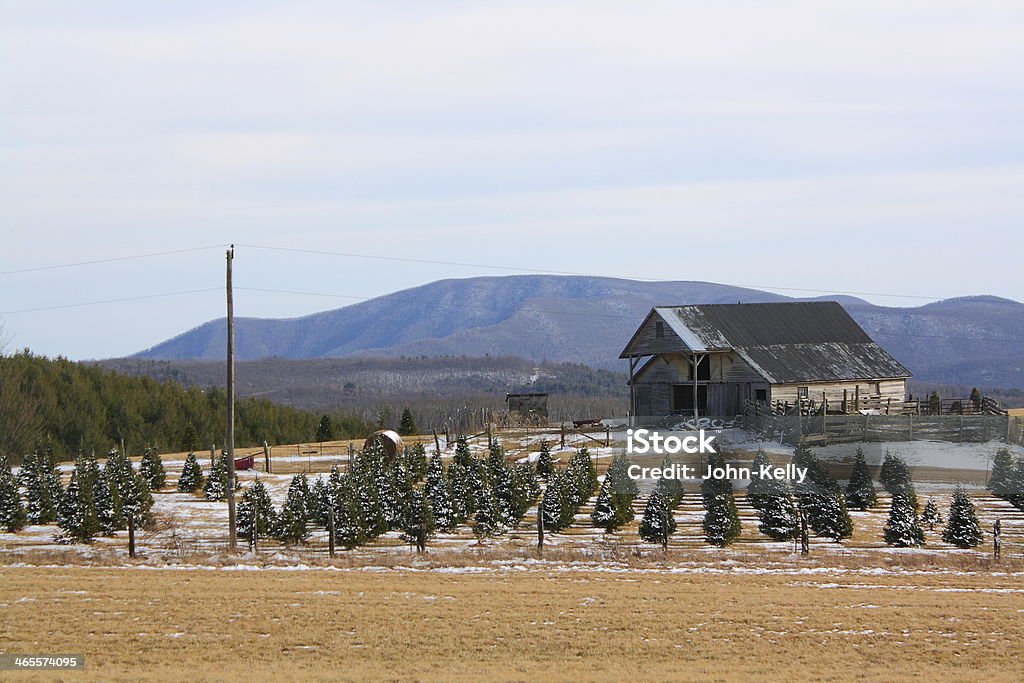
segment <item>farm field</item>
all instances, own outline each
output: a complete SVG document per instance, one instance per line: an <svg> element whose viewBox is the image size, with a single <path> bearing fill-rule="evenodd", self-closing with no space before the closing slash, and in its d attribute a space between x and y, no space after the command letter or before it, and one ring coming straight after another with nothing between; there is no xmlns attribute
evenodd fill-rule
<svg viewBox="0 0 1024 683"><path fill-rule="evenodd" d="M119 568L2 568L0 651L84 653L87 670L64 674L65 680L250 680L257 670L263 680L534 680L571 681L641 679L672 681L699 680L963 680L1020 681L1024 674L1018 646L1024 633L1022 571L783 568L750 573L734 568L551 565L402 570L229 571ZM53 674L4 673L7 680L54 680Z"/></svg>

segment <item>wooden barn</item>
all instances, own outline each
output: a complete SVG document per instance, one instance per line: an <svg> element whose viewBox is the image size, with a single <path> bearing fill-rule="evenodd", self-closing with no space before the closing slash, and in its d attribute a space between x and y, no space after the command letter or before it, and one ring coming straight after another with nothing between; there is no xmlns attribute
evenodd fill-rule
<svg viewBox="0 0 1024 683"><path fill-rule="evenodd" d="M792 303L735 304L656 307L649 313L619 356L629 361L632 416L663 416L672 414L722 417L742 414L748 401L797 403L813 401L841 407L845 413L853 396L903 403L910 372L873 341L837 302L796 302Z"/></svg>

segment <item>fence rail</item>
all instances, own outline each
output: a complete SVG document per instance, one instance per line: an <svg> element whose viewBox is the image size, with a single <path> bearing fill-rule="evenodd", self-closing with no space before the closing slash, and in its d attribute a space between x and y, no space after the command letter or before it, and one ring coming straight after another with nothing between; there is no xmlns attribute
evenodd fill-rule
<svg viewBox="0 0 1024 683"><path fill-rule="evenodd" d="M765 410L748 410L744 418L744 428L768 438L791 445L801 442L825 445L835 443L929 440L956 442L983 442L998 438L1011 440L1013 435L1007 415L986 414L966 415L860 415L832 415L828 414L806 415L796 412L789 414L778 414Z"/></svg>

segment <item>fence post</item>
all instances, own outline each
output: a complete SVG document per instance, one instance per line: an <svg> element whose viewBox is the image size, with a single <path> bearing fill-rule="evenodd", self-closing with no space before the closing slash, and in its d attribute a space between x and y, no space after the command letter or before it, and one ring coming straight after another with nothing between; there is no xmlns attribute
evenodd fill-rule
<svg viewBox="0 0 1024 683"><path fill-rule="evenodd" d="M538 504L537 515L537 546L538 554L542 554L544 543L544 530L543 507L543 494Z"/></svg>
<svg viewBox="0 0 1024 683"><path fill-rule="evenodd" d="M263 444L263 448L265 460L265 470L268 474L271 473L270 451L269 449L268 442L264 440Z"/></svg>
<svg viewBox="0 0 1024 683"><path fill-rule="evenodd" d="M134 509L132 509L127 516L128 536L128 542L129 558L136 558L135 527L135 516Z"/></svg>

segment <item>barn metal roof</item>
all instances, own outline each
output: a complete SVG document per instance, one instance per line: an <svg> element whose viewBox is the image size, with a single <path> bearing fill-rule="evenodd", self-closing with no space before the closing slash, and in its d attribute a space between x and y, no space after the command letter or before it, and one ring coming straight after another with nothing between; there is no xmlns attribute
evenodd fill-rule
<svg viewBox="0 0 1024 683"><path fill-rule="evenodd" d="M869 337L840 304L833 302L793 302L779 303L728 304L657 307L653 311L664 320L681 340L684 352L735 351L770 383L788 383L910 377L911 373ZM621 357L630 355L628 345Z"/></svg>

